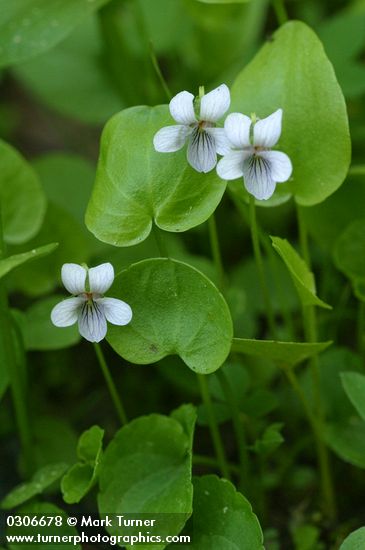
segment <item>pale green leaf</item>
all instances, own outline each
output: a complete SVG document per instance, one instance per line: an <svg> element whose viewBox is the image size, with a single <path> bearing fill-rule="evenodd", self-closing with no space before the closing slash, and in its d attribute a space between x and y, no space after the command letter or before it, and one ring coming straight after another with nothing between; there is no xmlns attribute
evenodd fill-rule
<svg viewBox="0 0 365 550"><path fill-rule="evenodd" d="M12 65L33 57L55 45L68 35L74 27L88 15L105 4L108 0L13 0L0 0L0 31L2 39L0 54L0 66Z"/></svg>
<svg viewBox="0 0 365 550"><path fill-rule="evenodd" d="M292 21L281 26L258 53L251 63L244 68L232 86L231 94L232 98L231 111L242 112L248 115L255 112L259 118L264 118L279 108L283 108L283 124L282 135L276 149L288 153L293 165L293 173L290 182L277 185L278 192L291 192L298 203L307 206L316 204L324 200L336 190L344 181L350 161L350 143L348 123L345 102L333 69L316 34L304 22Z"/></svg>
<svg viewBox="0 0 365 550"><path fill-rule="evenodd" d="M271 237L274 249L276 250L284 262L288 269L303 306L307 306L314 305L328 309L332 309L332 307L321 300L316 294L315 281L313 273L309 269L305 262L287 240L276 237Z"/></svg>
<svg viewBox="0 0 365 550"><path fill-rule="evenodd" d="M314 343L283 342L234 338L232 344L232 352L240 353L268 359L282 364L285 366L294 366L299 363L316 355L331 345L332 342Z"/></svg>
<svg viewBox="0 0 365 550"><path fill-rule="evenodd" d="M2 210L2 220L4 236L5 241L10 244L20 244L25 242L34 236L39 230L45 214L46 204L45 197L38 179L35 173L31 167L26 161L14 148L0 140L0 163L1 167L0 176L0 199Z"/></svg>
<svg viewBox="0 0 365 550"><path fill-rule="evenodd" d="M217 288L200 272L184 263L173 260L160 258L142 261L131 266L116 278L110 294L127 302L132 307L133 319L129 325L122 327L110 325L108 330L107 339L117 353L130 362L141 364L155 363L167 355L178 354L192 370L205 374L212 372L221 366L229 354L233 333L232 322L227 304Z"/></svg>
<svg viewBox="0 0 365 550"><path fill-rule="evenodd" d="M186 161L186 148L175 153L159 153L154 150L153 143L154 134L161 128L174 123L167 106L152 107L133 107L116 114L105 126L102 137L95 185L86 213L86 225L99 240L118 246L128 246L136 244L146 239L151 230L153 221L162 229L173 232L185 231L207 220L219 203L224 192L226 184L219 178L214 170L208 174L197 173Z"/></svg>
<svg viewBox="0 0 365 550"><path fill-rule="evenodd" d="M8 273L13 269L27 262L47 255L54 251L58 247L58 243L52 243L23 253L17 254L4 259L0 260L0 278L4 276Z"/></svg>

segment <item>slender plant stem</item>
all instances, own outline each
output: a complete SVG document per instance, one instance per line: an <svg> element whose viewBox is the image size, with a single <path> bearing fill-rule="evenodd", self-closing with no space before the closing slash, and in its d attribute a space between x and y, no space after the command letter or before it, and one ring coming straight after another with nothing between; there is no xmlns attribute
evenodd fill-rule
<svg viewBox="0 0 365 550"><path fill-rule="evenodd" d="M258 271L265 308L269 327L271 335L276 340L276 329L274 317L268 287L267 287L263 261L260 247L259 238L256 215L255 198L250 194L250 225L252 242L255 259Z"/></svg>
<svg viewBox="0 0 365 550"><path fill-rule="evenodd" d="M161 257L168 257L168 253L165 241L163 237L163 233L162 232L156 224L153 224L153 231L157 246Z"/></svg>
<svg viewBox="0 0 365 550"><path fill-rule="evenodd" d="M157 76L164 91L166 96L167 100L170 101L172 97L172 94L170 89L162 73L156 54L154 48L153 44L150 40L149 45L149 49L151 61Z"/></svg>
<svg viewBox="0 0 365 550"><path fill-rule="evenodd" d="M206 377L201 374L197 374L199 383L202 400L205 406L212 439L221 472L224 477L229 480L230 478L229 470L222 441L215 415Z"/></svg>
<svg viewBox="0 0 365 550"><path fill-rule="evenodd" d="M281 25L288 21L289 18L287 12L285 5L284 0L272 0L273 7L278 21L279 25Z"/></svg>
<svg viewBox="0 0 365 550"><path fill-rule="evenodd" d="M102 371L104 377L116 411L122 425L128 424L128 421L122 401L118 393L107 364L101 347L99 343L94 343L94 347L98 361Z"/></svg>
<svg viewBox="0 0 365 550"><path fill-rule="evenodd" d="M219 283L219 287L222 292L224 292L225 282L224 271L221 253L217 229L216 221L214 212L210 217L208 221L210 242L212 253L213 258L215 265Z"/></svg>
<svg viewBox="0 0 365 550"><path fill-rule="evenodd" d="M13 330L12 324L12 319L9 311L7 294L3 278L0 281L0 361L4 361L9 378L15 413L16 422L20 440L26 463L27 474L31 472L33 465L32 440L27 407L27 397L24 376L15 351L14 344L16 334ZM0 259L6 256L5 244L3 236L3 230L0 203ZM19 350L19 356L24 353L24 350ZM21 340L18 344L21 345Z"/></svg>
<svg viewBox="0 0 365 550"><path fill-rule="evenodd" d="M315 418L315 427L314 432L316 443L318 460L321 473L322 492L324 505L326 512L332 520L336 514L336 508L332 477L330 469L330 462L327 447L323 438L325 419L321 397L320 386L320 374L318 360L318 356L316 355L310 360L309 364L311 371ZM317 342L317 325L316 312L314 306L303 306L303 318L305 335L308 342ZM302 255L310 270L311 268L311 261L308 242L308 234L302 208L301 206L297 205L297 212L299 235Z"/></svg>
<svg viewBox="0 0 365 550"><path fill-rule="evenodd" d="M226 374L220 368L216 373L223 392L224 394L227 405L230 409L233 426L235 433L238 448L240 463L240 484L247 497L248 495L250 474L249 476L249 461L243 424L240 420L240 412L236 398Z"/></svg>
<svg viewBox="0 0 365 550"><path fill-rule="evenodd" d="M203 455L194 454L193 457L193 464L196 465L200 465L219 469L219 464L217 460L217 459ZM236 465L231 463L227 463L230 471L235 474L238 475L240 474L240 468Z"/></svg>
<svg viewBox="0 0 365 550"><path fill-rule="evenodd" d="M295 338L295 327L289 310L285 302L283 283L280 276L277 272L277 259L270 241L267 235L265 235L258 222L256 221L257 230L260 244L264 249L269 259L272 272L273 272L275 280L275 285L278 291L279 296L283 305L282 310L282 316L285 323L289 328L291 336ZM229 194L236 208L250 228L249 213L249 208L241 201L228 189Z"/></svg>

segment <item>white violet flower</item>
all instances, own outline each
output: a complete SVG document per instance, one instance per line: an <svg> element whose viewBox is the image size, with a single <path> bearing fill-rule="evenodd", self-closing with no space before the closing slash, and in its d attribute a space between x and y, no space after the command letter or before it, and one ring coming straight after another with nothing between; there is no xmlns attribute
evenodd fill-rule
<svg viewBox="0 0 365 550"><path fill-rule="evenodd" d="M62 281L66 289L74 296L61 302L54 307L51 313L51 319L53 324L58 327L66 327L78 322L79 332L86 339L91 342L99 342L105 337L107 330L107 321L115 325L126 325L132 320L132 310L128 304L118 299L103 297L104 293L108 291L114 280L114 269L110 263L105 263L93 268L88 269L78 264L67 263L62 266L61 275Z"/></svg>
<svg viewBox="0 0 365 550"><path fill-rule="evenodd" d="M284 152L270 150L277 142L281 134L282 108L278 110L266 118L253 122L248 116L238 113L233 113L227 116L224 127L227 137L231 143L232 150L220 160L217 166L217 173L222 179L233 180L243 176L245 188L258 200L268 200L273 194L277 183L287 181L292 174L292 164L289 158Z"/></svg>
<svg viewBox="0 0 365 550"><path fill-rule="evenodd" d="M169 105L171 115L178 124L164 127L155 134L153 142L156 152L175 152L179 150L188 142L187 159L190 165L199 172L207 173L213 169L217 162L217 153L223 155L231 150L223 128L217 128L216 123L223 116L230 106L230 93L227 85L223 84L200 98L200 115L196 117L194 109L194 95L186 91L182 91L172 98Z"/></svg>

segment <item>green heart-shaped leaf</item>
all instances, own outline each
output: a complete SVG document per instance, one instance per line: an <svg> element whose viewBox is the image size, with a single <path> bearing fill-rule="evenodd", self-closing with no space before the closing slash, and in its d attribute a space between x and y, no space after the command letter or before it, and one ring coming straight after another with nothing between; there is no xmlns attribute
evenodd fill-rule
<svg viewBox="0 0 365 550"><path fill-rule="evenodd" d="M185 231L207 220L219 203L227 185L213 171L208 174L201 174L192 169L187 162L185 149L175 153L159 153L154 150L153 143L154 134L161 128L174 123L166 106L152 107L133 107L116 114L106 125L102 136L96 181L86 214L86 224L96 237L105 242L118 246L128 246L136 244L146 239L151 230L153 221L162 229L173 232Z"/></svg>
<svg viewBox="0 0 365 550"><path fill-rule="evenodd" d="M217 288L203 274L186 264L173 260L160 258L142 261L133 265L118 276L110 294L127 302L131 306L133 313L132 323L124 327L109 326L107 339L117 353L130 362L141 364L155 363L167 355L178 354L192 370L204 374L213 372L223 364L229 353L233 334L232 322L227 304Z"/></svg>
<svg viewBox="0 0 365 550"><path fill-rule="evenodd" d="M174 412L173 418L156 414L135 419L119 431L105 451L100 471L100 492L98 498L99 512L101 516L111 514L147 514L164 519L158 522L161 536L178 534L192 511L193 488L191 481L191 435L195 419L192 406L185 406ZM120 528L114 525L106 529L112 534L120 534ZM155 544L156 550L165 548L166 544ZM140 545L141 549L147 549L148 545ZM142 529L137 527L137 531Z"/></svg>
<svg viewBox="0 0 365 550"><path fill-rule="evenodd" d="M304 205L314 205L324 200L336 190L344 181L350 162L350 143L348 123L345 102L333 69L316 34L304 22L292 21L283 25L261 49L251 63L244 68L233 85L231 92L232 101L231 110L249 114L255 112L259 118L264 118L279 108L283 108L283 131L277 148L289 155L293 164L293 174L289 184L279 184L277 188L290 191L298 203Z"/></svg>
<svg viewBox="0 0 365 550"><path fill-rule="evenodd" d="M31 167L19 153L14 148L0 140L0 163L1 167L0 176L0 200L2 211L2 220L4 236L5 241L10 244L20 244L25 242L34 236L39 230L45 214L46 204L46 200L39 181L35 173Z"/></svg>

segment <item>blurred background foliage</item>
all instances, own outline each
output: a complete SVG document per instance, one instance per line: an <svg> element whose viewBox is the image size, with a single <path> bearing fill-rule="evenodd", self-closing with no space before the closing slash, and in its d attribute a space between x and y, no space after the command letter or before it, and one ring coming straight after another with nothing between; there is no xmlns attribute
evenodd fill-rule
<svg viewBox="0 0 365 550"><path fill-rule="evenodd" d="M52 242L61 243L54 253L13 272L7 280L13 309L29 352L27 369L32 419L36 436L36 467L57 461L73 462L78 433L95 423L105 427L108 438L118 426L91 347L79 338L76 328L59 331L50 325L49 314L60 295L60 267L65 262L96 264L110 260L118 272L134 261L159 255L152 236L136 247L117 249L99 242L84 228L84 214L93 184L101 130L110 115L132 105L166 103L166 96L154 66L159 66L173 94L185 89L196 93L203 83L208 90L223 82L229 85L277 26L275 11L268 0L226 3L191 0L106 0L93 3L60 20L56 11L47 15L47 30L42 29L42 12L31 13L18 22L11 51L0 50L0 137L21 153L39 190L30 197L31 213L24 212L9 242L9 253L15 254ZM335 69L347 102L353 145L353 166L343 186L322 204L306 209L305 215L312 240L314 267L321 298L334 306L333 312L320 313L319 341L334 339L335 345L320 357L321 381L328 418L328 442L334 453L333 464L339 497L339 523L323 528L321 515L313 500L318 488L318 473L302 410L279 373L269 361L233 358L223 367L235 388L242 388L237 397L249 436L257 491L250 497L266 533L266 547L302 550L334 548L346 533L360 525L364 517L365 422L354 419L354 411L341 385L338 373L348 370L361 372L364 334L356 332L356 321L362 310L357 303L365 297L365 268L352 265L352 257L364 257L365 180L364 159L365 125L365 2L361 0L286 0L289 18L303 20L317 32ZM264 308L252 255L247 221L243 221L227 193L216 214L228 284L227 298L235 321L235 336L265 338ZM132 366L107 350L112 371L123 394L130 418L155 411L168 414L175 406L188 401L200 404L195 376L175 357L169 357L152 366ZM269 253L265 260L280 339L301 338L300 306L290 279L280 259ZM4 494L18 481L17 441L5 376L0 381L0 437L0 459L7 474L0 479L0 492ZM182 235L166 234L171 255L195 266L216 282L216 275L210 254L207 226L202 225ZM289 201L275 208L260 208L258 213L261 226L269 233L286 237L295 244L297 237L294 203ZM214 374L208 377L230 460L235 461L235 450L226 408ZM195 451L202 455L211 451L204 407L200 405ZM19 1L0 0L0 31L11 32L11 19ZM32 215L39 217L39 230L30 235L25 221ZM20 47L26 32L34 32L33 48L24 51ZM302 376L303 391L311 393L306 375ZM207 471L204 466L196 466L196 473ZM350 261L345 254L351 246Z"/></svg>

